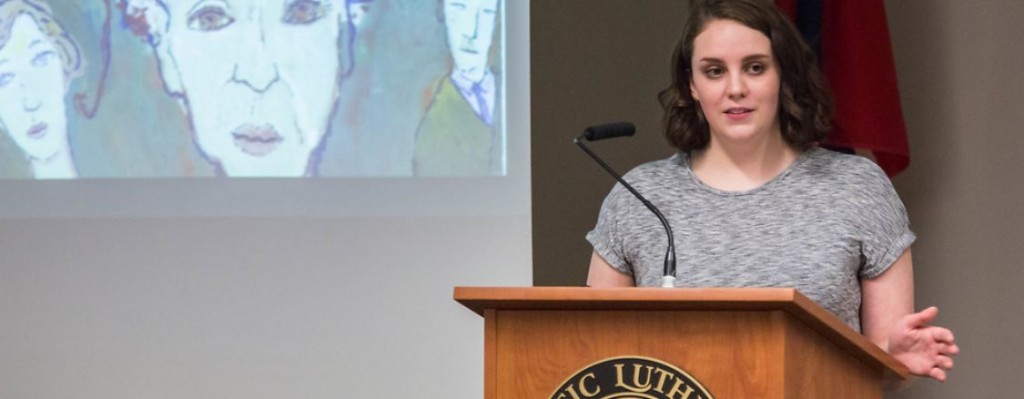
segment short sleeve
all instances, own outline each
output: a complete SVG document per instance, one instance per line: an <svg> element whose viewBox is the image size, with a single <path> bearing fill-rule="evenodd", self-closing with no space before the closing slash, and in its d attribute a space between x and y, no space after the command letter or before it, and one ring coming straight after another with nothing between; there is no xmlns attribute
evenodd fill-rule
<svg viewBox="0 0 1024 399"><path fill-rule="evenodd" d="M595 228L586 234L586 238L592 246L595 252L603 258L610 266L619 271L630 275L634 274L632 268L627 261L626 250L624 246L625 240L621 233L620 224L626 216L629 205L626 201L629 194L620 184L616 184L603 202Z"/></svg>
<svg viewBox="0 0 1024 399"><path fill-rule="evenodd" d="M874 163L864 160L866 165L862 182L863 186L857 196L858 224L862 232L861 239L862 255L864 261L859 272L861 278L872 279L882 274L909 248L916 238L911 228L905 207L885 173Z"/></svg>

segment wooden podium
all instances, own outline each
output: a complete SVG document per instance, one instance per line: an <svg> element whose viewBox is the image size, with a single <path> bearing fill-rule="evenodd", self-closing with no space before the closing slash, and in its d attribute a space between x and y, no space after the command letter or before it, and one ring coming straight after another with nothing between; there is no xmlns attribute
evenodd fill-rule
<svg viewBox="0 0 1024 399"><path fill-rule="evenodd" d="M882 398L882 382L907 378L909 374L905 366L794 289L703 289L540 287L506 288L456 287L453 298L484 318L484 399L603 398L663 398L674 380L665 373L668 367L618 364L612 368L636 395L612 394L609 387L599 387L594 373L579 372L601 361L626 357L653 359L680 369L716 399L789 398ZM673 398L695 399L702 396L677 383Z"/></svg>

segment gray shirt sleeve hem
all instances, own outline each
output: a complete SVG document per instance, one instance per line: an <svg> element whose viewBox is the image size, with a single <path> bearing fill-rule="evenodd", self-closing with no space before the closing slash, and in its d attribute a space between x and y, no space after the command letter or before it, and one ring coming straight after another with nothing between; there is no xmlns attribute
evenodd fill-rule
<svg viewBox="0 0 1024 399"><path fill-rule="evenodd" d="M871 267L867 268L860 273L860 276L865 279L873 279L879 276L889 269L894 263L913 243L916 239L916 235L911 230L906 230L904 233L894 240L888 247L883 256L872 262Z"/></svg>
<svg viewBox="0 0 1024 399"><path fill-rule="evenodd" d="M591 231L586 235L586 239L590 242L595 252L600 256L614 269L618 271L632 276L633 272L623 259L619 257L610 249L610 245L605 241L600 239L598 235L595 231Z"/></svg>

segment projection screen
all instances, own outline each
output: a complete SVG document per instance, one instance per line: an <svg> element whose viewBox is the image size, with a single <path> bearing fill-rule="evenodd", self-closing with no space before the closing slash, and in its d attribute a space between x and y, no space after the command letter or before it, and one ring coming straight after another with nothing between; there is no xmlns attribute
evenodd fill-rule
<svg viewBox="0 0 1024 399"><path fill-rule="evenodd" d="M0 9L3 30L0 39L0 126L3 132L0 172L4 178L66 179L71 178L254 177L502 176L507 173L505 17L498 2L456 1L442 7L437 1L311 0L240 1L120 0L71 1L7 0Z"/></svg>
<svg viewBox="0 0 1024 399"><path fill-rule="evenodd" d="M530 285L529 1L511 0L0 0L0 250L0 397L197 398L479 397L482 389L482 320L450 299L454 285Z"/></svg>

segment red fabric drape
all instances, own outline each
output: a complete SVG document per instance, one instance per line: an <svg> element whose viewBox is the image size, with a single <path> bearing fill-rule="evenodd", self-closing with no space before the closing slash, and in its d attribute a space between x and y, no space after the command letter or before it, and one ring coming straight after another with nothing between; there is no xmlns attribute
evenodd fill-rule
<svg viewBox="0 0 1024 399"><path fill-rule="evenodd" d="M909 150L900 102L891 42L883 0L820 0L822 5L821 26L821 67L830 84L835 99L836 117L833 130L826 141L825 145L870 151L878 163L890 177L902 171L909 165ZM792 18L796 18L799 0L776 0L776 5Z"/></svg>

